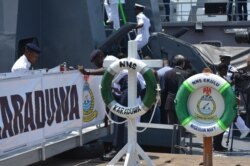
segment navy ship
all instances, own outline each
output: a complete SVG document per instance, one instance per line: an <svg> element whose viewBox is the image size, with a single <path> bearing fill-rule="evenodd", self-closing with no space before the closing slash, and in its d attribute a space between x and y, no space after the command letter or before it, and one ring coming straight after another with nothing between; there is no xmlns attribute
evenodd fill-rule
<svg viewBox="0 0 250 166"><path fill-rule="evenodd" d="M239 69L246 67L245 61L250 54L250 46L249 15L247 20L239 20L239 15L236 9L237 4L233 3L232 18L228 21L228 4L226 0L171 0L169 6L170 11L169 15L165 13L166 3L161 0L127 0L120 10L121 16L121 28L115 32L111 26L105 24L105 13L102 0L12 0L0 0L0 71L3 76L10 71L11 67L14 63L22 54L26 43L31 41L35 41L41 49L41 53L38 63L33 67L36 69L44 68L49 69L66 62L68 66L76 67L77 65L81 64L88 68L94 67L89 61L89 56L93 49L99 48L104 51L106 55L115 55L120 52L127 53L127 42L135 37L134 29L136 21L133 8L136 2L145 6L145 14L151 19L151 34L149 42L141 51L143 57L148 56L153 59L161 59L167 55L169 59L178 54L182 54L190 60L193 69L197 72L201 72L205 67L209 67L215 71L215 67L219 62L219 55L224 54L229 54L232 58L232 64ZM109 135L109 129L101 124L92 125L93 129L85 129L91 133L85 134L75 132L62 136L63 138L53 138L53 141L31 149L23 148L2 153L5 155L0 156L0 165L16 165L17 160L20 165L28 165L48 158L68 150L96 140L105 136ZM199 138L195 137L191 134L182 137L179 133L178 127L170 125L154 124L149 125L145 124L139 124L143 127L149 127L148 131L138 135L138 139L139 143L146 146L167 147L171 153L202 154L201 142ZM250 153L250 149L236 136L233 144L228 143L229 153L223 153L227 156L244 154L247 157ZM152 141L153 137L148 137L149 133L153 133L155 141ZM250 1L247 2L248 9L250 9ZM166 136L166 140L160 139ZM250 138L246 138L246 144ZM78 152L83 153L82 149ZM234 151L230 149L237 149Z"/></svg>

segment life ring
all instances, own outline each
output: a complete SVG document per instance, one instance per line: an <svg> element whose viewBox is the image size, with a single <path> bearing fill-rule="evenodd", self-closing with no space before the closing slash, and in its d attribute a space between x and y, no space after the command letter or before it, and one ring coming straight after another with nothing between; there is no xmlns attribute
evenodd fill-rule
<svg viewBox="0 0 250 166"><path fill-rule="evenodd" d="M177 116L182 126L183 126L189 131L195 134L201 135L205 137L209 137L217 135L221 133L227 129L233 121L236 115L236 98L234 93L229 83L225 80L219 76L211 73L201 73L193 76L184 81L177 93L175 101L175 108Z"/></svg>
<svg viewBox="0 0 250 166"><path fill-rule="evenodd" d="M124 118L134 118L142 115L145 114L155 101L157 92L156 91L156 79L153 72L146 64L139 60L132 58L128 59L124 58L116 61L111 64L107 69L104 74L102 78L101 85L101 94L103 99L105 103L112 112L117 115ZM137 105L129 107L123 106L117 102L114 98L112 94L112 90L111 86L114 76L124 69L141 73L146 83L146 92L144 98L143 98L141 103Z"/></svg>

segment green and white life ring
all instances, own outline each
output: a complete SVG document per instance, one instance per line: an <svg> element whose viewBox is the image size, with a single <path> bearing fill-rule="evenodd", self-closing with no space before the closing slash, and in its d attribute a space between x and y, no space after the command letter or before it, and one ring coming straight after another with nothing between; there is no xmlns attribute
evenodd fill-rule
<svg viewBox="0 0 250 166"><path fill-rule="evenodd" d="M236 98L234 93L229 83L221 77L211 73L201 73L193 76L184 81L177 93L175 101L175 105L177 116L180 122L186 129L195 134L201 135L205 137L209 137L217 135L221 133L227 129L233 121L236 115Z"/></svg>
<svg viewBox="0 0 250 166"><path fill-rule="evenodd" d="M145 114L155 101L157 92L156 91L156 79L153 72L146 64L139 60L133 58L129 58L129 59L124 58L116 61L111 64L103 75L101 83L101 91L102 97L105 103L112 112L117 115L121 117L128 118L134 118L142 115ZM145 95L140 104L130 107L123 106L117 102L114 98L112 94L112 89L111 87L114 76L124 69L130 70L141 73L146 83L146 91Z"/></svg>

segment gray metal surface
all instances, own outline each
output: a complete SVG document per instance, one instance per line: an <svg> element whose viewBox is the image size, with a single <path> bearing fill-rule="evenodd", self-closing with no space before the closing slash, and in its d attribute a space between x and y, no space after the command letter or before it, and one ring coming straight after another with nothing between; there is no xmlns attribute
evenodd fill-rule
<svg viewBox="0 0 250 166"><path fill-rule="evenodd" d="M82 64L87 67L90 67L89 58L90 53L101 41L105 39L104 28L102 21L102 12L99 0L86 0L82 1L76 0L72 1L64 0L43 0L37 1L28 0L24 1L20 1L19 8L17 32L17 42L24 38L33 37L37 37L41 47L42 51L37 68L51 68L63 62L67 62L70 65L75 66L78 64ZM32 10L27 10L32 6ZM32 27L27 25L32 24Z"/></svg>
<svg viewBox="0 0 250 166"><path fill-rule="evenodd" d="M6 0L0 0L0 64L1 62L0 68L0 72L9 72L12 65L15 60L15 56L16 38L17 14L18 4L18 0L10 0L12 1Z"/></svg>
<svg viewBox="0 0 250 166"><path fill-rule="evenodd" d="M70 65L75 66L79 64L82 64L87 67L92 66L89 60L89 54L94 49L106 38L105 36L101 5L99 0L75 0L71 1L65 0L35 0L37 1L29 0L0 0L0 63L1 61L0 72L9 72L16 59L18 58L19 44L21 40L33 37L37 39L42 51L38 63L34 68L51 68L65 61Z"/></svg>
<svg viewBox="0 0 250 166"><path fill-rule="evenodd" d="M194 46L198 49L201 54L201 55L207 62L208 63L217 65L220 63L220 59L219 55L227 55L231 56L231 65L239 69L243 68L247 66L246 61L246 60L250 54L250 47L216 47L206 44L196 44L192 46Z"/></svg>
<svg viewBox="0 0 250 166"><path fill-rule="evenodd" d="M198 72L201 72L204 68L208 66L208 65L201 56L199 52L195 49L193 45L184 41L169 35L162 33L158 32L160 33L155 33L151 35L149 42L149 46L151 50L152 53L153 51L153 58L158 59L162 58L162 52L166 52L168 55L168 59L172 62L173 55L174 56L178 54L181 54L189 59L191 63L194 70Z"/></svg>
<svg viewBox="0 0 250 166"><path fill-rule="evenodd" d="M188 42L191 44L198 44L203 41L220 41L222 42L222 46L234 46L245 47L249 47L249 44L245 43L240 44L235 41L235 33L226 33L224 32L228 29L239 28L245 28L249 27L249 21L244 21L238 22L203 22L202 25L202 29L204 30L197 32L195 29L196 22L173 22L168 23L166 22L162 23L163 28L167 34L171 34L171 35L177 32L184 27L188 29L187 33L184 34L180 37L179 38L184 41Z"/></svg>

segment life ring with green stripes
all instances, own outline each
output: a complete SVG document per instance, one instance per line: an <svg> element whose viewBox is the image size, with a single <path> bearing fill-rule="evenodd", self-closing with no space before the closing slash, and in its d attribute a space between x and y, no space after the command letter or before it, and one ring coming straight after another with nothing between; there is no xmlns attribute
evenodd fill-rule
<svg viewBox="0 0 250 166"><path fill-rule="evenodd" d="M175 108L177 116L182 126L192 133L200 135L204 137L209 137L217 135L221 133L227 129L233 121L236 115L236 98L234 93L229 83L224 79L217 75L210 73L201 73L193 76L184 81L177 93L175 101Z"/></svg>
<svg viewBox="0 0 250 166"><path fill-rule="evenodd" d="M101 85L101 94L103 99L105 103L112 112L117 115L121 117L128 118L134 118L142 115L146 113L155 101L157 92L156 91L156 80L155 76L153 72L146 64L139 60L132 58L126 59L128 58L124 58L116 61L111 64L107 69L104 74L102 78ZM112 86L111 88L113 77L126 68L127 70L141 73L146 83L146 92L144 97L143 98L141 103L137 105L129 107L124 106L118 103L114 98L112 94Z"/></svg>

